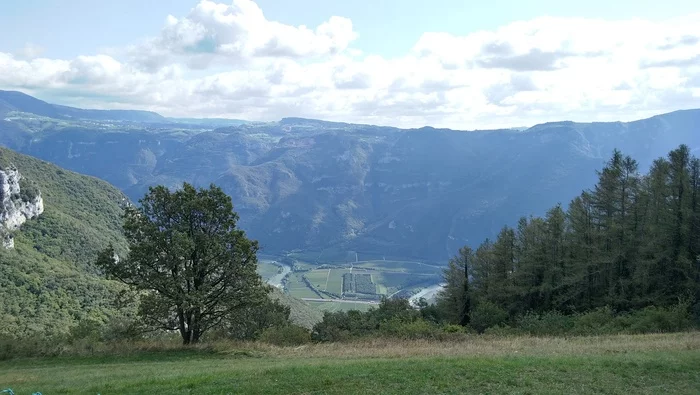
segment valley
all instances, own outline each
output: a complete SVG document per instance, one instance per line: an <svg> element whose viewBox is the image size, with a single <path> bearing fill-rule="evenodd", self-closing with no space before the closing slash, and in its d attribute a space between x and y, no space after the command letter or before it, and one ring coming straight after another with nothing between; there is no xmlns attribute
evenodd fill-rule
<svg viewBox="0 0 700 395"><path fill-rule="evenodd" d="M348 263L338 261L312 263L294 260L292 265L281 263L282 260L291 261L291 257L278 257L276 261L272 256L266 256L259 264L258 272L267 283L281 289L291 296L305 301L311 306L322 311L336 311L357 310L366 311L369 307L376 306L382 298L408 298L415 295L414 299L433 296L441 288L438 284L442 279L442 266L411 261L383 260L356 261ZM359 253L349 252L344 255L359 259ZM300 258L310 254L297 253Z"/></svg>

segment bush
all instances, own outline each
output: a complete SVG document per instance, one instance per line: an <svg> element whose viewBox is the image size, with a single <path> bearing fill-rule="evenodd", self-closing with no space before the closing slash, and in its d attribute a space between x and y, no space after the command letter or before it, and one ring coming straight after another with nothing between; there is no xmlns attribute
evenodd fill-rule
<svg viewBox="0 0 700 395"><path fill-rule="evenodd" d="M510 326L504 325L497 325L486 329L483 334L488 336L492 336L503 337L521 335L522 331L516 328Z"/></svg>
<svg viewBox="0 0 700 395"><path fill-rule="evenodd" d="M606 333L619 333L624 329L619 326L619 322L616 322L615 315L612 309L606 306L572 317L573 321L573 325L571 329L571 333L578 335L593 335Z"/></svg>
<svg viewBox="0 0 700 395"><path fill-rule="evenodd" d="M479 333L483 333L488 328L494 326L503 324L508 319L508 313L503 309L497 305L489 301L481 301L472 312L470 326Z"/></svg>
<svg viewBox="0 0 700 395"><path fill-rule="evenodd" d="M131 342L144 339L143 329L138 321L131 317L119 316L111 318L107 321L101 331L101 339L106 342L127 341Z"/></svg>
<svg viewBox="0 0 700 395"><path fill-rule="evenodd" d="M466 333L467 331L465 327L458 325L452 324L448 324L442 327L443 332L448 333Z"/></svg>
<svg viewBox="0 0 700 395"><path fill-rule="evenodd" d="M564 315L556 311L552 311L540 315L532 313L528 313L519 320L517 327L528 334L535 335L559 335L569 333L574 326L574 317Z"/></svg>
<svg viewBox="0 0 700 395"><path fill-rule="evenodd" d="M381 323L379 330L381 335L393 338L413 340L414 339L436 339L440 338L441 332L437 326L422 319L418 319L414 321L405 321L398 318L395 318Z"/></svg>
<svg viewBox="0 0 700 395"><path fill-rule="evenodd" d="M29 202L33 201L36 197L40 195L39 189L34 183L29 181L24 178L20 178L19 182L20 192L20 198L22 201Z"/></svg>
<svg viewBox="0 0 700 395"><path fill-rule="evenodd" d="M306 344L311 342L311 334L307 329L296 325L286 325L288 326L276 327L272 327L264 330L260 337L260 341L270 344L280 346L296 346Z"/></svg>
<svg viewBox="0 0 700 395"><path fill-rule="evenodd" d="M370 312L365 313L352 310L345 312L341 311L337 312L325 312L323 320L315 325L313 329L313 339L317 341L328 342L333 342L349 340L350 338L368 335L377 329L378 324L376 320Z"/></svg>
<svg viewBox="0 0 700 395"><path fill-rule="evenodd" d="M633 333L670 332L686 330L692 327L692 323L689 312L690 303L681 302L678 304L669 308L665 308L648 307L642 310L635 312L629 316L631 324L626 332Z"/></svg>
<svg viewBox="0 0 700 395"><path fill-rule="evenodd" d="M65 337L58 336L46 337L38 335L31 335L20 339L5 337L0 337L0 360L5 360L24 357L39 357L60 355L65 348L66 341Z"/></svg>
<svg viewBox="0 0 700 395"><path fill-rule="evenodd" d="M520 318L512 331L538 336L573 335L603 335L625 333L632 334L670 332L687 330L693 327L690 311L691 303L683 301L676 305L667 308L649 307L628 313L621 313L617 314L609 307L598 308L582 314L564 315L558 312L548 312L540 315L530 313ZM488 333L505 332L502 327L494 330L489 330Z"/></svg>

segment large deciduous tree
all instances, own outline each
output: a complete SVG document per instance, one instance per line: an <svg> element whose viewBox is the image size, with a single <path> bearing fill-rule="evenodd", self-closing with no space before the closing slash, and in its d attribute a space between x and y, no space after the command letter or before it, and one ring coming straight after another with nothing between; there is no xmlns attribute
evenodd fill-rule
<svg viewBox="0 0 700 395"><path fill-rule="evenodd" d="M230 198L219 188L213 185L206 189L197 189L185 182L181 190L171 191L163 186L153 187L140 202L140 207L126 209L124 231L130 247L128 258L116 260L110 248L99 256L98 263L109 276L143 291L140 310L145 324L152 328L179 330L184 344L196 343L206 331L233 317L242 309L264 301L268 290L256 272L258 243L247 238L244 232L236 227L238 218Z"/></svg>

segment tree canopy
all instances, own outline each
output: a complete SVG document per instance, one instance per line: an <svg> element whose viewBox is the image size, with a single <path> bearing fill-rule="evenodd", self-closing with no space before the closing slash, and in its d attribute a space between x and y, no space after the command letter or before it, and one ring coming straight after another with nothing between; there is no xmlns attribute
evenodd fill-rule
<svg viewBox="0 0 700 395"><path fill-rule="evenodd" d="M97 262L110 277L143 291L140 310L146 325L154 329L179 330L184 344L196 343L207 330L241 316L241 311L267 301L268 290L256 272L258 244L246 237L245 233L236 227L238 218L230 198L219 188L213 185L206 189L197 189L187 183L174 192L162 186L152 187L141 201L140 207L127 209L125 214L124 233L129 245L129 255L124 258L117 257L111 249L104 250Z"/></svg>

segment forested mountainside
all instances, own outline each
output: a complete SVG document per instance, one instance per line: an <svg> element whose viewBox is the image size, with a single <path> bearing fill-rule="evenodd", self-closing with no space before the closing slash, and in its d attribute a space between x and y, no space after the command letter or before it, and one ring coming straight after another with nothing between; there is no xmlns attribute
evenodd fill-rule
<svg viewBox="0 0 700 395"><path fill-rule="evenodd" d="M20 111L35 111L23 106L22 110L6 111L0 123L0 144L52 162L69 169L102 178L121 189L134 201L142 196L150 185L178 186L184 181L203 186L214 182L232 196L236 210L241 214L241 225L251 237L259 240L264 251L273 254L293 250L317 251L332 260L336 251L353 251L376 257L389 256L444 261L465 244L475 246L487 237L495 237L503 224L515 225L514 220L524 215L541 215L555 203L566 202L596 182L595 172L616 148L637 159L640 170L646 171L654 160L685 142L693 153L700 148L700 110L679 111L629 123L588 123L557 122L534 126L526 130L462 131L427 128L406 130L292 118L270 123L248 124L219 128L214 125L105 121L83 114L83 119L55 118L49 111L40 116Z"/></svg>
<svg viewBox="0 0 700 395"><path fill-rule="evenodd" d="M10 231L3 227L2 232L11 232L13 247L0 246L0 335L26 339L68 334L80 322L84 325L102 325L112 321L116 328L127 313L132 314L136 305L127 305L120 294L124 287L108 279L94 266L98 253L111 244L119 256L126 256L126 242L122 234L123 208L131 202L122 192L102 180L68 171L38 159L0 147L0 170L5 174L9 168L19 176L19 188L17 199L33 202L38 195L42 201L42 211ZM291 321L309 327L320 319L320 313L299 300L275 290L273 297L291 309ZM6 218L6 206L0 206L0 219Z"/></svg>
<svg viewBox="0 0 700 395"><path fill-rule="evenodd" d="M114 296L120 287L98 275L93 263L98 252L111 243L122 254L127 246L120 232L122 207L128 200L119 190L99 179L74 173L37 159L0 148L0 168L16 170L20 177L20 194L30 193L27 186L32 186L31 195L40 194L43 204L43 210L38 217L28 219L19 229L12 230L14 248L0 248L0 334L19 337L42 336L67 332L79 319L90 319L104 322L116 313Z"/></svg>

